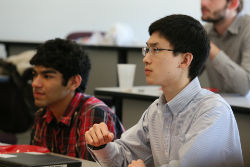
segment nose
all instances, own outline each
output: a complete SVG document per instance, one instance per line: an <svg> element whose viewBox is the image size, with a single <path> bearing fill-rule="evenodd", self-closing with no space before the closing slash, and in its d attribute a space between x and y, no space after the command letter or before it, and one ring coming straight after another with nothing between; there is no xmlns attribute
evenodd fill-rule
<svg viewBox="0 0 250 167"><path fill-rule="evenodd" d="M146 64L150 64L152 60L151 59L150 53L149 52L147 53L146 54L143 59L143 62L146 66Z"/></svg>
<svg viewBox="0 0 250 167"><path fill-rule="evenodd" d="M209 0L201 0L201 7L207 6Z"/></svg>
<svg viewBox="0 0 250 167"><path fill-rule="evenodd" d="M41 77L38 76L40 75L33 77L32 86L34 88L41 87L42 85Z"/></svg>

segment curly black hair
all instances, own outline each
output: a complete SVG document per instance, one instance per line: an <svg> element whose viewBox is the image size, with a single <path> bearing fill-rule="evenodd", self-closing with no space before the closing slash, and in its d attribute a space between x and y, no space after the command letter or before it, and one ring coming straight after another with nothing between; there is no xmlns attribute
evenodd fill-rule
<svg viewBox="0 0 250 167"><path fill-rule="evenodd" d="M86 89L89 74L91 66L91 64L89 58L87 54L80 45L73 41L57 38L55 39L46 41L46 42L38 47L37 52L34 56L30 61L31 66L32 65L40 65L48 68L52 68L62 73L64 79L62 85L66 85L68 81L71 77L79 74L82 78L82 80L81 84L76 90L76 92L84 92Z"/></svg>

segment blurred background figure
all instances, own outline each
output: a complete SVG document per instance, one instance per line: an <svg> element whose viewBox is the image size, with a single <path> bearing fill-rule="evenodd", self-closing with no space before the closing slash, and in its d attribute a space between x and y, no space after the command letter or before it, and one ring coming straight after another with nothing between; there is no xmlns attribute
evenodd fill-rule
<svg viewBox="0 0 250 167"><path fill-rule="evenodd" d="M205 26L209 37L211 41L210 45L211 47L210 51L210 55L206 67L208 76L210 84L210 87L218 88L219 92L224 93L235 93L245 95L249 92L250 86L250 16L242 13L244 3L243 0L201 0L202 20L208 22Z"/></svg>

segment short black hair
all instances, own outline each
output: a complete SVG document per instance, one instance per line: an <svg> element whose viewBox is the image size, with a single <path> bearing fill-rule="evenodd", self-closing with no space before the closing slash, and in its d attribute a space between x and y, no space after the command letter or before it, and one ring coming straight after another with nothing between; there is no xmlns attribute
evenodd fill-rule
<svg viewBox="0 0 250 167"><path fill-rule="evenodd" d="M178 53L184 53L189 52L193 54L193 59L190 66L189 73L189 77L191 80L198 76L202 69L209 55L210 48L210 44L209 39L205 30L199 21L190 16L179 14L173 14L175 15L170 15L162 18L152 23L149 28L149 32L150 36L155 32L159 32L161 36L168 40L173 47L175 56Z"/></svg>
<svg viewBox="0 0 250 167"><path fill-rule="evenodd" d="M30 64L33 65L43 66L48 68L52 68L62 73L64 79L62 84L65 85L67 84L69 79L73 76L75 76L79 74L82 78L82 80L81 84L76 90L76 92L84 92L86 88L89 74L91 66L89 58L87 54L80 45L73 41L57 38L55 39L49 40L47 41L43 44L38 47L37 52L34 56L30 61Z"/></svg>

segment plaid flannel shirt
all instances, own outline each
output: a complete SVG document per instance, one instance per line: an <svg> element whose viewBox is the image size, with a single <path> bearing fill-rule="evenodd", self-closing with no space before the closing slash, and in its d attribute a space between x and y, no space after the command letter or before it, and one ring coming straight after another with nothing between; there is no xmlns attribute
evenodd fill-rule
<svg viewBox="0 0 250 167"><path fill-rule="evenodd" d="M124 127L120 122L117 116L113 113L111 109L98 99L92 96L88 96L81 93L76 93L75 97L74 97L64 115L58 123L52 112L46 109L41 109L37 111L34 124L32 128L31 137L31 144L41 146L47 147L51 152L67 155L74 157L79 157L83 159L89 160L93 160L91 156L86 147L85 136L85 132L96 123L104 122L107 124L108 128L114 135L114 139L118 139L124 131Z"/></svg>

